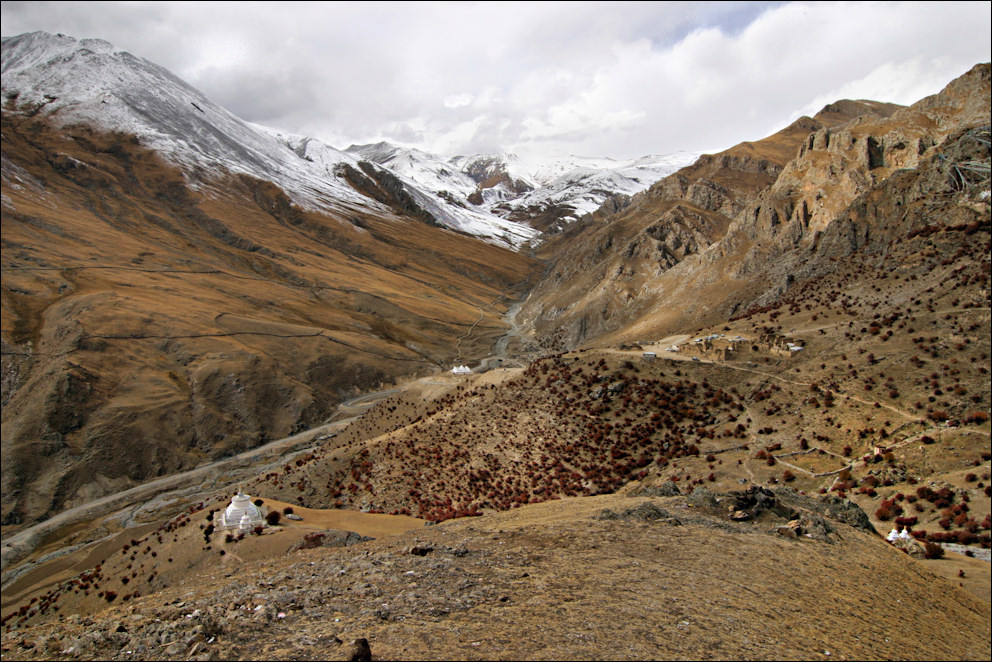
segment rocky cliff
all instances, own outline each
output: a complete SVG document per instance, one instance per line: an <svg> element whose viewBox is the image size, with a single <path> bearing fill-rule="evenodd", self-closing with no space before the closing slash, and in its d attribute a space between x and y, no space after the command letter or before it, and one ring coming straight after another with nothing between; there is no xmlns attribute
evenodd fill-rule
<svg viewBox="0 0 992 662"><path fill-rule="evenodd" d="M919 200L926 198L931 211L957 216L956 208L969 204L963 191L980 179L980 173L962 174L961 162L989 163L973 130L989 124L989 66L980 64L939 93L907 108L869 102L844 101L829 105L813 118L802 118L777 134L753 143L743 143L720 154L703 156L692 166L662 180L617 213L579 225L546 243L543 254L554 262L546 278L532 292L518 319L530 323L547 347L572 347L600 336L634 338L639 334L689 331L780 295L798 276L815 271L811 265L842 259L851 250L861 250L864 241L842 250L833 238L852 222L836 222L857 217L861 236L870 236L888 225L877 202L874 221L858 214L856 201L866 194L891 200L892 209L903 205L885 185L891 179L915 178ZM829 256L824 253L822 239L835 248Z"/></svg>

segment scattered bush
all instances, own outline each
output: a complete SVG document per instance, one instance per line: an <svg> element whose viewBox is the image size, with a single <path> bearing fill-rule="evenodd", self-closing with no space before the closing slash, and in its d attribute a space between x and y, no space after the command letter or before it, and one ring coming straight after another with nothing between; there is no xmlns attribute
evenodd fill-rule
<svg viewBox="0 0 992 662"><path fill-rule="evenodd" d="M983 423L988 420L989 416L985 412L981 411L971 412L965 419L965 422L969 424L979 424Z"/></svg>
<svg viewBox="0 0 992 662"><path fill-rule="evenodd" d="M305 535L300 546L301 549L311 549L320 547L325 537L325 533L311 533Z"/></svg>

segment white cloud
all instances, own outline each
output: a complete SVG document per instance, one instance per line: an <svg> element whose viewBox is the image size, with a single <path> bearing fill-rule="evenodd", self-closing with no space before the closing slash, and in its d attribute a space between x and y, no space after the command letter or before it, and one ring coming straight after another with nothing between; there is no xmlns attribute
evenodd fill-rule
<svg viewBox="0 0 992 662"><path fill-rule="evenodd" d="M294 132L315 135L338 145L388 138L444 154L507 149L530 155L586 154L625 157L687 149L722 149L742 140L760 138L838 98L850 97L909 103L934 92L978 62L990 60L990 2L955 3L449 3L3 3L3 29L9 35L36 29L104 39L167 67L243 118Z"/></svg>
<svg viewBox="0 0 992 662"><path fill-rule="evenodd" d="M469 105L474 101L474 95L470 93L463 93L448 96L444 99L443 104L446 108L453 109Z"/></svg>

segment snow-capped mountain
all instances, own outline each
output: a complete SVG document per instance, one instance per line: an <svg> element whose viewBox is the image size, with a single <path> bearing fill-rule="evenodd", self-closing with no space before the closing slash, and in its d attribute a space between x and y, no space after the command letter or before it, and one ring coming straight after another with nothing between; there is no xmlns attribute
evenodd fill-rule
<svg viewBox="0 0 992 662"><path fill-rule="evenodd" d="M43 114L58 124L82 122L107 130L136 135L146 145L183 168L194 186L199 178L194 173L218 170L247 174L276 182L300 206L337 208L344 204L365 204L367 199L294 151L277 138L240 119L158 65L118 49L106 41L94 39L77 40L67 36L37 32L2 40L2 91L6 101L27 112Z"/></svg>
<svg viewBox="0 0 992 662"><path fill-rule="evenodd" d="M530 172L526 170L517 156L508 153L498 154L478 154L471 156L457 156L451 159L451 163L469 175L476 182L477 187L473 201L491 210L492 206L500 202L517 198L539 186Z"/></svg>
<svg viewBox="0 0 992 662"><path fill-rule="evenodd" d="M517 198L536 187L532 177L522 169L516 156L511 154L480 154L472 156L458 156L448 159L412 148L401 147L384 141L372 144L349 146L345 152L358 158L387 167L393 173L416 183L422 190L434 192L439 197L458 206L488 213L494 204Z"/></svg>
<svg viewBox="0 0 992 662"><path fill-rule="evenodd" d="M356 168L360 160L315 139L282 132L242 121L163 68L102 41L36 32L2 40L2 92L8 108L46 116L57 124L84 123L106 130L134 134L146 145L182 168L193 186L204 183L203 173L227 172L244 174L277 183L299 207L311 209L346 210L355 206L386 211L382 204L358 192L342 174L342 164ZM480 211L451 204L432 187L422 190L411 174L421 172L412 166L397 176L409 194L437 223L497 243L515 247L538 234L533 228Z"/></svg>
<svg viewBox="0 0 992 662"><path fill-rule="evenodd" d="M393 174L416 183L422 189L439 195L445 192L452 198L462 204L468 205L468 197L476 190L476 182L467 174L458 169L438 156L415 149L400 147L387 142L363 145L352 145L345 150L346 153L360 160L368 161L388 168Z"/></svg>
<svg viewBox="0 0 992 662"><path fill-rule="evenodd" d="M353 145L345 150L347 154L385 166L398 175L416 183L421 190L434 192L438 197L462 207L522 222L554 212L556 230L598 209L608 199L618 195L630 196L648 188L651 184L694 162L700 154L687 152L659 156L655 155L624 161L607 158L577 157L560 158L529 169L513 154L479 154L471 156L457 156L446 160L439 156L385 142L363 145Z"/></svg>
<svg viewBox="0 0 992 662"><path fill-rule="evenodd" d="M2 40L2 91L7 109L45 116L57 124L84 123L106 130L136 135L143 143L183 169L192 187L208 184L207 173L238 173L277 183L297 205L305 209L344 210L357 208L387 211L388 203L370 196L368 187L356 186L356 177L387 178L436 223L514 248L537 238L541 229L557 229L597 208L616 194L631 195L690 162L697 155L679 154L625 161L602 158L571 157L528 168L513 154L480 154L447 158L385 142L352 146L342 151L311 137L288 133L241 120L160 66L119 49L105 41L36 32Z"/></svg>
<svg viewBox="0 0 992 662"><path fill-rule="evenodd" d="M694 162L699 157L698 153L681 152L660 156L647 156L624 162L607 158L571 157L543 164L531 174L531 179L539 185L530 192L492 207L493 212L512 219L529 218L541 219L540 226L542 230L553 232L598 209L608 200L618 195L631 196L646 189L655 182Z"/></svg>

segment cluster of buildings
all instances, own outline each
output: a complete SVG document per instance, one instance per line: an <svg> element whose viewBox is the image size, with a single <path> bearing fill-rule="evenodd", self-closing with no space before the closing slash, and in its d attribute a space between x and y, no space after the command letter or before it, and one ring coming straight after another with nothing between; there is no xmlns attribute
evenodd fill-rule
<svg viewBox="0 0 992 662"><path fill-rule="evenodd" d="M692 357L697 360L702 357L709 359L724 360L740 358L747 352L768 354L788 358L794 356L805 348L805 340L798 338L791 338L776 334L762 334L757 341L746 339L739 335L729 339L723 334L712 334L703 337L699 337L681 345L675 344L665 348L665 352L675 352ZM647 361L655 359L657 355L651 351L643 353L643 359Z"/></svg>

